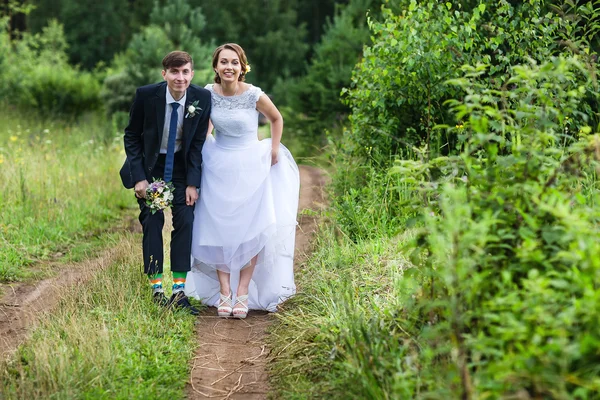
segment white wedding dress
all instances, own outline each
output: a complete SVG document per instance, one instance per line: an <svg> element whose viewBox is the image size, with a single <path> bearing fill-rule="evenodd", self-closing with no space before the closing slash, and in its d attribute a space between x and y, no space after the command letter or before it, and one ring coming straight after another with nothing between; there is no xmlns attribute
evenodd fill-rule
<svg viewBox="0 0 600 400"><path fill-rule="evenodd" d="M290 152L281 144L278 163L271 167L271 139L258 140L258 113L256 103L263 92L257 87L251 85L244 93L234 96L223 96L216 93L211 85L206 85L212 96L211 120L216 130L215 136L209 135L202 150L203 162L200 196L195 208L192 244L192 269L186 281L186 294L197 299L210 306L217 306L219 302L219 284L216 269L231 273L231 287L235 297L240 271L255 255L259 256L249 289L249 309L276 311L277 305L295 293L293 270L294 245L299 192L299 175L298 168Z"/></svg>

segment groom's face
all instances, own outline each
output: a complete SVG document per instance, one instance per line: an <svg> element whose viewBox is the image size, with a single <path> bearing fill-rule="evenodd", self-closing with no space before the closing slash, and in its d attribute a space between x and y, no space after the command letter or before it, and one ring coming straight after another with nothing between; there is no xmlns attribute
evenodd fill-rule
<svg viewBox="0 0 600 400"><path fill-rule="evenodd" d="M193 72L190 62L184 65L179 67L170 67L166 70L162 70L162 75L167 84L171 94L183 94L189 86L194 75L194 70Z"/></svg>

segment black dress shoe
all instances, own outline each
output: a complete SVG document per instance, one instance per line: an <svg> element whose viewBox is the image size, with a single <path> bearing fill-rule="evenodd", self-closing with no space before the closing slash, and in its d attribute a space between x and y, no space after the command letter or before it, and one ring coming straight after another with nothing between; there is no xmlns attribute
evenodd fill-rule
<svg viewBox="0 0 600 400"><path fill-rule="evenodd" d="M175 294L173 294L169 300L169 306L176 308L184 309L192 315L199 315L199 310L190 304L188 297L182 292L178 292Z"/></svg>
<svg viewBox="0 0 600 400"><path fill-rule="evenodd" d="M165 295L164 292L157 292L153 294L153 302L158 305L161 306L166 306L169 302L169 301Z"/></svg>

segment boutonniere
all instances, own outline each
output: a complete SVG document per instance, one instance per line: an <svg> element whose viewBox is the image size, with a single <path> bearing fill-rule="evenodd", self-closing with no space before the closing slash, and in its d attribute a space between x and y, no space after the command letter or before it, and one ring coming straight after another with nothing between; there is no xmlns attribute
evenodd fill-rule
<svg viewBox="0 0 600 400"><path fill-rule="evenodd" d="M194 101L194 102L187 106L187 113L185 116L185 118L193 118L198 112L203 110L199 107L198 106L198 100Z"/></svg>

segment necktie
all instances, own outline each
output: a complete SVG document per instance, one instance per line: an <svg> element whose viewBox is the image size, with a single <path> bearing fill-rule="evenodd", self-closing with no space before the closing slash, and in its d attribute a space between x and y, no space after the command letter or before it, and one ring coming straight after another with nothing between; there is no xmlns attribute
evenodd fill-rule
<svg viewBox="0 0 600 400"><path fill-rule="evenodd" d="M167 151L165 160L164 177L165 182L169 182L172 181L173 168L174 160L175 149L175 145L177 130L178 115L177 110L180 104L173 102L175 103L171 103L172 109L169 128L169 134L167 147Z"/></svg>

